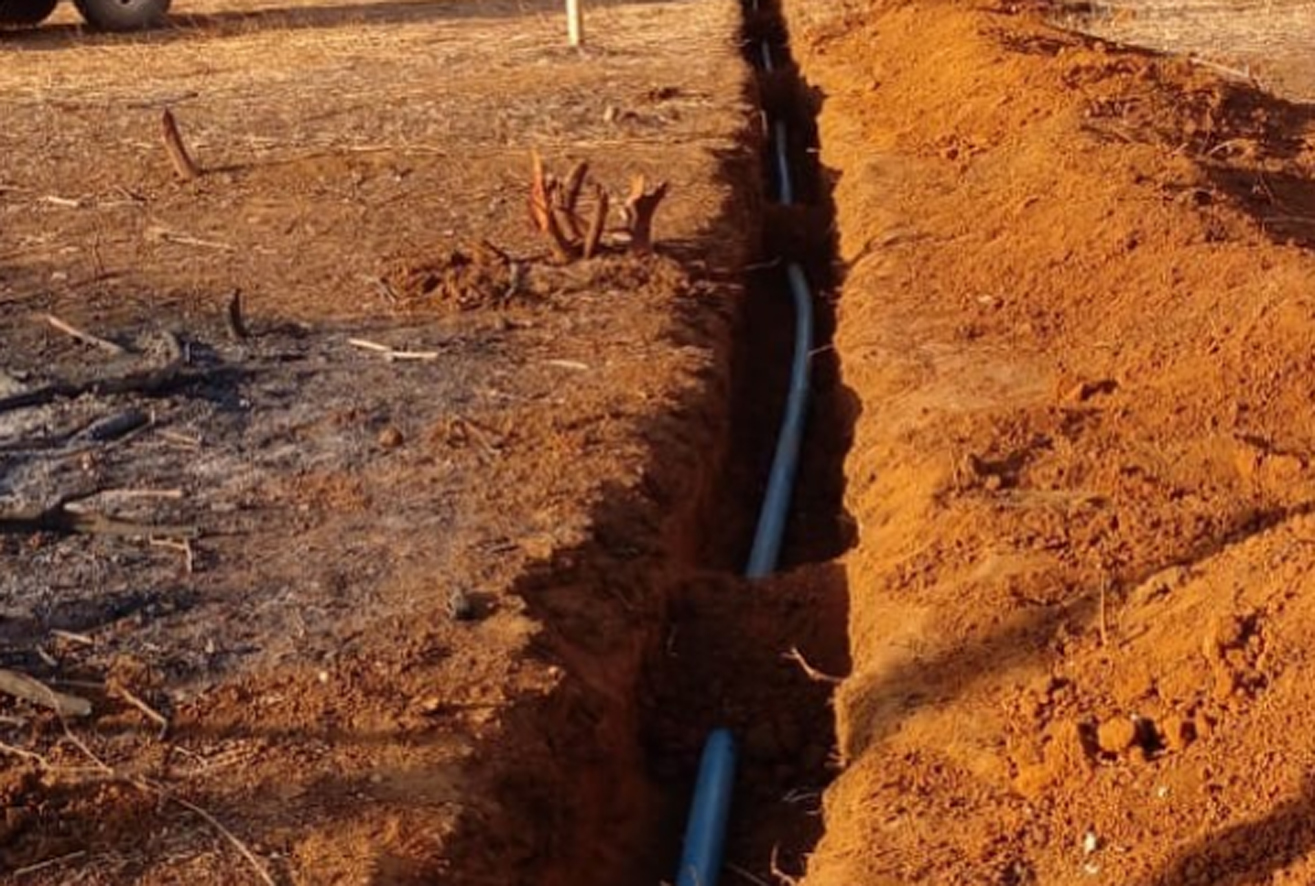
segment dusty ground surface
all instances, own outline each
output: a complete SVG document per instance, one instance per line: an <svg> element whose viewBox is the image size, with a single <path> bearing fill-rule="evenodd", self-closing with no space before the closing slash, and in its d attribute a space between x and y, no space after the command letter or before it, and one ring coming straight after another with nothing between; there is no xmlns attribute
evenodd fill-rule
<svg viewBox="0 0 1315 886"><path fill-rule="evenodd" d="M1192 57L1227 76L1238 77L1295 100L1315 102L1315 4L1307 0L1121 0L1111 3L1057 4L1055 18L1064 25L1124 43Z"/></svg>
<svg viewBox="0 0 1315 886"><path fill-rule="evenodd" d="M28 883L496 883L613 882L643 854L651 811L637 728L639 668L664 620L668 563L699 548L689 534L722 449L729 336L756 190L735 3L591 3L587 52L567 51L558 5L491 2L268 5L183 2L171 29L123 38L82 34L70 9L38 31L0 35L0 398L73 384L38 403L0 399L0 664L92 701L93 715L60 722L36 704L0 701L0 868ZM559 170L583 158L618 201L634 172L671 183L658 219L658 255L632 258L618 246L595 260L558 269L528 227L529 148ZM206 174L192 183L176 182L157 138L162 108L171 107ZM44 323L47 312L121 345L117 356L80 343ZM80 513L103 531L75 533L48 510L69 495ZM231 291L241 289L249 338L231 337L223 317ZM390 363L352 338L431 355ZM117 392L102 382L162 372L160 383ZM165 737L134 699L170 720Z"/></svg>
<svg viewBox="0 0 1315 886"><path fill-rule="evenodd" d="M789 1L785 6L803 77L821 96L821 162L832 172L844 282L836 341L846 384L863 404L847 466L847 505L859 523L859 546L845 558L853 671L836 696L842 774L826 796L826 832L808 869L809 884L1291 884L1315 882L1315 814L1309 777L1315 758L1310 638L1315 627L1313 500L1315 303L1311 300L1315 134L1311 109L1256 93L1198 66L1065 34L1042 24L1050 9L1035 4Z"/></svg>

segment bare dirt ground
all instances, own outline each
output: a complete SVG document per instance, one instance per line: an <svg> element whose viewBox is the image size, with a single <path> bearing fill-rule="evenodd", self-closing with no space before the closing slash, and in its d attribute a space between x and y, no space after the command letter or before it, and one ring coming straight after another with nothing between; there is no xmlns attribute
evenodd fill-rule
<svg viewBox="0 0 1315 886"><path fill-rule="evenodd" d="M181 8L177 27L144 37L89 37L64 16L42 32L0 35L0 338L0 665L91 703L90 716L53 717L38 700L0 706L0 862L17 883L655 883L670 876L689 779L707 728L729 724L744 753L725 878L853 884L1298 884L1315 882L1311 665L1315 403L1315 112L1211 67L1054 28L1072 8L1043 3L784 0L796 68L765 79L761 99L790 120L805 157L816 121L822 177L803 174L799 214L764 212L756 120L734 3L656 2L591 6L592 49L566 52L554 6L473 3ZM818 391L783 575L755 586L736 579L774 428L789 319L754 248L765 223L767 243L803 254L822 289ZM619 241L596 260L557 267L526 222L530 146L559 169L582 157L619 198L632 171L671 181L654 257L628 255ZM155 127L169 105L208 173L190 184L172 178ZM50 328L48 312L122 345L113 355ZM243 291L250 337L232 338L223 311L232 290ZM351 338L433 356L389 363ZM820 268L815 244L830 227L837 260ZM769 3L745 33L776 34Z"/></svg>
<svg viewBox="0 0 1315 886"><path fill-rule="evenodd" d="M978 2L788 2L784 6L803 77L821 98L821 162L832 175L843 279L836 340L844 381L862 405L846 467L848 504L861 538L845 562L853 671L835 697L842 769L825 802L825 834L808 867L808 884L1294 884L1315 882L1310 636L1315 626L1311 509L1315 452L1315 308L1309 283L1315 273L1315 113L1187 62L1052 29L1043 22L1056 11L1043 4Z"/></svg>
<svg viewBox="0 0 1315 886"><path fill-rule="evenodd" d="M556 883L587 870L606 883L636 864L636 838L651 815L638 740L638 669L663 624L667 561L698 546L688 534L721 452L738 273L754 238L752 129L733 3L591 3L587 50L567 51L558 4L496 2L287 4L185 2L166 30L128 37L83 34L69 9L38 31L0 33L0 664L91 702L92 715L62 720L29 701L0 701L0 869L24 883ZM614 242L601 257L558 268L530 227L526 207L532 146L560 171L581 158L619 204L634 172L672 188L657 217L657 255L636 257ZM163 108L171 108L205 175L177 182L157 135ZM84 345L46 324L47 313L119 344L122 354ZM248 338L233 337L223 317L232 291L241 290ZM389 362L352 338L429 356ZM169 720L166 735L143 705Z"/></svg>
<svg viewBox="0 0 1315 886"><path fill-rule="evenodd" d="M1294 100L1315 102L1315 33L1310 26L1315 19L1315 4L1307 0L1120 0L1110 3L1057 4L1056 19L1065 25L1125 44L1135 45L1194 58L1227 76L1238 77Z"/></svg>

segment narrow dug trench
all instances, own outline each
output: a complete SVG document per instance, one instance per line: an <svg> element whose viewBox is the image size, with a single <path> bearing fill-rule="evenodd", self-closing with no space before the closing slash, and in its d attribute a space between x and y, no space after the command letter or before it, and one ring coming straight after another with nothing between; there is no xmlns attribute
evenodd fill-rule
<svg viewBox="0 0 1315 886"><path fill-rule="evenodd" d="M771 880L772 869L797 873L822 833L821 794L833 774L835 731L830 702L836 676L849 670L846 631L848 596L843 570L832 561L854 543L852 523L843 512L843 464L856 414L855 397L841 386L838 359L830 345L835 313L825 294L832 285L831 198L816 163L815 109L789 60L787 37L776 8L747 9L743 43L746 60L758 69L764 137L761 174L772 203L763 214L761 258L751 269L733 351L729 439L724 467L701 515L698 571L673 592L665 641L647 666L642 738L650 777L659 786L661 871L642 871L636 882L672 881L702 748L711 729L728 727L738 742L739 762L725 855L728 872ZM797 325L785 271L787 262L801 266L813 290L815 332L811 357L811 397L793 496L777 573L763 580L743 579L784 415ZM781 134L784 122L793 205L783 206L773 135Z"/></svg>

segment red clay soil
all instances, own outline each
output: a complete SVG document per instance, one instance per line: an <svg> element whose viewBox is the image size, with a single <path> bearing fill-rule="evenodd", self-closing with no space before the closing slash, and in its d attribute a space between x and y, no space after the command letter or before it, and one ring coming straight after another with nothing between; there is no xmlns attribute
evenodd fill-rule
<svg viewBox="0 0 1315 886"><path fill-rule="evenodd" d="M843 281L837 339L845 384L863 405L847 467L847 506L859 523L860 543L845 559L853 671L835 697L842 771L825 799L825 834L806 871L811 886L906 884L1122 884L1188 886L1315 882L1315 687L1310 639L1315 633L1315 412L1315 221L1315 112L1223 82L1184 63L1051 30L1036 5L928 0L924 3L788 0L785 11L804 81L821 92L821 162L833 175Z"/></svg>

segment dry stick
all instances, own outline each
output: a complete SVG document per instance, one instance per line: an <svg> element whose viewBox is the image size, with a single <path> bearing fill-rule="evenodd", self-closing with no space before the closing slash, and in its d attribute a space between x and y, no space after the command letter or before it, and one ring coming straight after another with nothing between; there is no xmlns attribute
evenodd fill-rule
<svg viewBox="0 0 1315 886"><path fill-rule="evenodd" d="M94 645L95 640L88 635L76 633L59 629L51 629L49 633L53 637L84 645Z"/></svg>
<svg viewBox="0 0 1315 886"><path fill-rule="evenodd" d="M797 647L792 647L788 653L782 654L784 659L798 663L808 679L814 682L826 683L834 685L842 683L843 679L825 673L811 666Z"/></svg>
<svg viewBox="0 0 1315 886"><path fill-rule="evenodd" d="M276 886L275 881L255 854L231 831L205 809L187 800L169 792L162 787L145 781L133 782L141 787L152 788L162 797L188 809L202 818L224 837L251 865L263 882L271 886Z"/></svg>
<svg viewBox="0 0 1315 886"><path fill-rule="evenodd" d="M643 175L637 175L632 178L631 189L626 205L628 224L631 236L630 250L641 253L646 253L652 251L652 225L654 215L668 188L668 183L662 182L651 192L647 190L646 181Z"/></svg>
<svg viewBox="0 0 1315 886"><path fill-rule="evenodd" d="M167 734L170 728L170 721L162 714L157 711L125 687L116 683L110 686L111 691L119 696L141 712L160 727L159 738L163 739Z"/></svg>
<svg viewBox="0 0 1315 886"><path fill-rule="evenodd" d="M198 436L191 436L175 431L166 429L159 432L161 437L166 440L190 448L200 448L203 444L203 439Z"/></svg>
<svg viewBox="0 0 1315 886"><path fill-rule="evenodd" d="M185 496L184 490L177 488L167 489L121 488L101 490L100 495L130 498L146 498L180 500Z"/></svg>
<svg viewBox="0 0 1315 886"><path fill-rule="evenodd" d="M349 344L356 347L377 352L383 355L384 359L388 361L401 360L436 360L442 355L437 351L413 351L397 350L385 345L368 340L352 338L347 340Z"/></svg>
<svg viewBox="0 0 1315 886"><path fill-rule="evenodd" d="M80 697L68 695L55 691L45 684L29 676L12 670L0 669L0 691L53 710L62 717L81 717L89 715L93 709L90 702Z"/></svg>
<svg viewBox="0 0 1315 886"><path fill-rule="evenodd" d="M241 289L235 288L230 295L225 312L225 319L228 330L233 339L240 341L248 338L248 332L243 317L241 297Z"/></svg>
<svg viewBox="0 0 1315 886"><path fill-rule="evenodd" d="M178 541L166 538L153 538L148 542L151 546L168 548L182 552L185 558L185 569L188 574L193 574L195 570L195 551L189 540L185 539Z"/></svg>
<svg viewBox="0 0 1315 886"><path fill-rule="evenodd" d="M166 108L163 112L161 122L163 140L170 160L178 177L186 181L193 180L200 176L201 171L191 157L180 135L175 119L170 110Z"/></svg>
<svg viewBox="0 0 1315 886"><path fill-rule="evenodd" d="M15 876L30 874L70 861L80 858L87 855L87 850L78 850L63 855L54 857L41 862L25 866L17 869L13 872Z"/></svg>
<svg viewBox="0 0 1315 886"><path fill-rule="evenodd" d="M591 258L597 253L605 226L609 205L609 200L606 190L601 186L595 186L595 194L596 198L595 211L593 216L583 244L583 257L587 259Z"/></svg>
<svg viewBox="0 0 1315 886"><path fill-rule="evenodd" d="M116 343L87 332L71 325L52 314L47 314L44 319L53 328L68 335L81 342L101 349L114 356L120 356L126 354L128 350Z"/></svg>
<svg viewBox="0 0 1315 886"><path fill-rule="evenodd" d="M41 768L49 770L53 768L47 758L37 753L4 742L0 742L0 753L7 754L37 763Z"/></svg>

